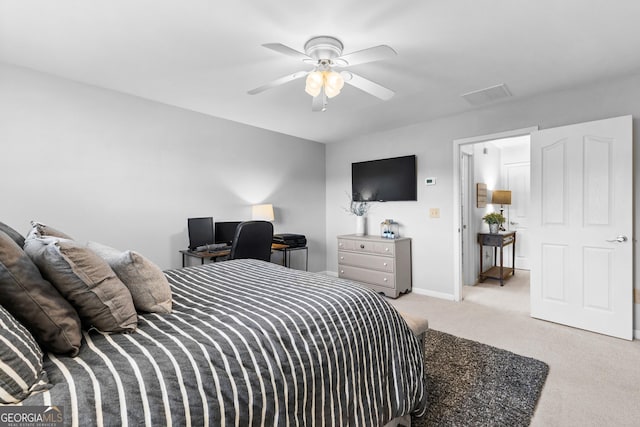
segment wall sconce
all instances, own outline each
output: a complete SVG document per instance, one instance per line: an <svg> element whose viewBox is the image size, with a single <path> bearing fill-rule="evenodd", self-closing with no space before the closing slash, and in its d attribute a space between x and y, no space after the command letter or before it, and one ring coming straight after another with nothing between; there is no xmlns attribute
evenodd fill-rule
<svg viewBox="0 0 640 427"><path fill-rule="evenodd" d="M274 212L272 204L262 204L258 205L252 205L252 220L274 221Z"/></svg>

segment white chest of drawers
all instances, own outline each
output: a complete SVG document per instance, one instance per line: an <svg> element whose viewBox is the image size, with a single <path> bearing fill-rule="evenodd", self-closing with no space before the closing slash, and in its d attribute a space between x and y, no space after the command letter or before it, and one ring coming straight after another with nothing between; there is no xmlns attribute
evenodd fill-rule
<svg viewBox="0 0 640 427"><path fill-rule="evenodd" d="M340 235L338 239L338 271L339 277L356 281L363 284L377 292L383 293L387 296L394 298L411 290L412 285L411 276L411 238L388 239L372 236Z"/></svg>

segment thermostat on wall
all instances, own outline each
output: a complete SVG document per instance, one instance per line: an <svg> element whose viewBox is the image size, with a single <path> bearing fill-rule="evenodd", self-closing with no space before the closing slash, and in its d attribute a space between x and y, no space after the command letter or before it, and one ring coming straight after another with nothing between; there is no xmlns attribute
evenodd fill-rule
<svg viewBox="0 0 640 427"><path fill-rule="evenodd" d="M427 177L429 178L425 178L425 185L435 185L436 183L436 178L434 177Z"/></svg>

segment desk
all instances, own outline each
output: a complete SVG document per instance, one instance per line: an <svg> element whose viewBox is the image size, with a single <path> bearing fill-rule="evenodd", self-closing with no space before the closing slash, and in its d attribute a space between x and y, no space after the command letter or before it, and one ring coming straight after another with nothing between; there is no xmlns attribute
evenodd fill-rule
<svg viewBox="0 0 640 427"><path fill-rule="evenodd" d="M186 261L187 257L199 258L203 265L205 260L214 260L214 261L218 258L224 257L230 255L230 250L226 250L209 252L205 251L201 252L197 252L188 250L179 250L182 255L182 267L186 267Z"/></svg>
<svg viewBox="0 0 640 427"><path fill-rule="evenodd" d="M495 234L485 233L478 233L478 242L480 246L480 268L479 281L482 282L488 278L496 279L500 281L500 286L504 286L504 281L510 275L515 275L515 258L516 234L515 230L510 232L503 232ZM483 264L483 246L490 246L494 247L494 265L496 261L498 247L500 251L500 265L495 265L484 271ZM504 267L503 251L504 247L512 245L512 260L511 267Z"/></svg>
<svg viewBox="0 0 640 427"><path fill-rule="evenodd" d="M187 257L197 258L201 260L201 264L204 264L205 260L211 260L215 261L219 258L225 257L229 255L231 250L226 249L225 250L208 252L209 251L198 252L187 250L182 250L178 251L182 254L182 266L186 268L186 261ZM283 265L288 266L288 262L286 260L286 255L288 250L303 249L301 248L289 248L289 246L284 244L273 243L271 246L272 250L284 251L283 256ZM287 265L284 263L287 262ZM308 264L308 258L307 261Z"/></svg>
<svg viewBox="0 0 640 427"><path fill-rule="evenodd" d="M285 245L272 244L272 249L283 252L283 258L282 265L290 268L290 256L292 251L305 250L305 271L308 271L308 246L298 247L292 247ZM285 246L281 248L275 248L276 245L281 246Z"/></svg>

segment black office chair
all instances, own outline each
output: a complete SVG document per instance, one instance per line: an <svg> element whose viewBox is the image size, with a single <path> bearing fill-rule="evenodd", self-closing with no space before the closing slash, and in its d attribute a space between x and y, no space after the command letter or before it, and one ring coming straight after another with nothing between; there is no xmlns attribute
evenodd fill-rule
<svg viewBox="0 0 640 427"><path fill-rule="evenodd" d="M273 226L271 222L265 221L247 221L239 224L237 227L230 252L229 259L244 259L249 258L270 261L271 253L271 248L273 236Z"/></svg>

